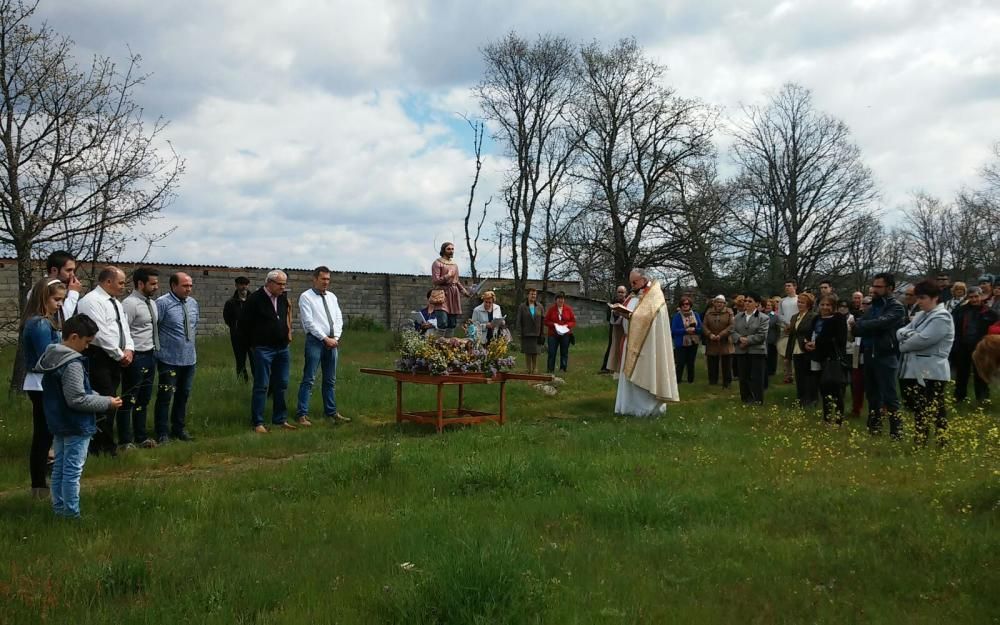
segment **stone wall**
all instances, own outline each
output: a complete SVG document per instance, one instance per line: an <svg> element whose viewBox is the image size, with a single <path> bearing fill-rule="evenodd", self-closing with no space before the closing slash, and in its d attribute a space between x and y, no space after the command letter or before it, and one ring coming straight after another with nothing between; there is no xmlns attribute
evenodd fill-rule
<svg viewBox="0 0 1000 625"><path fill-rule="evenodd" d="M386 328L397 328L409 318L411 312L424 305L431 280L429 275L390 274L334 271L331 275L330 290L337 296L345 318L367 317ZM235 277L244 276L250 279L252 291L263 284L268 269L249 267L240 268L213 266L146 263L160 271L162 291L166 293L168 276L175 271L184 271L192 276L194 283L193 297L199 302L201 313L200 335L226 332L222 316L224 302L233 295ZM0 332L10 339L17 320L17 282L16 261L0 258ZM583 326L604 323L604 303L580 297L578 282L549 282L550 290L563 290ZM311 286L311 270L287 269L291 299ZM487 287L497 290L499 302L512 318L517 307L505 300L505 291L509 289L510 280L491 279ZM88 287L92 282L88 264L77 268L81 281ZM118 263L128 275L138 265L131 263ZM40 262L35 274L39 279L43 274L44 265ZM465 286L471 286L471 279L462 279ZM538 281L531 281L531 286L540 287Z"/></svg>

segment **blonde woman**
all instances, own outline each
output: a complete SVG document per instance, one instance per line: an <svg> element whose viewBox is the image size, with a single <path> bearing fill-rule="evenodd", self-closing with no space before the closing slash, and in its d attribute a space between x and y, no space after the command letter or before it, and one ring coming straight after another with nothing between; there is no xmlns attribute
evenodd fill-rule
<svg viewBox="0 0 1000 625"><path fill-rule="evenodd" d="M792 360L793 364L797 398L800 405L804 408L811 408L816 406L819 400L818 377L812 369L812 359L805 346L807 342L811 341L813 325L816 314L813 310L815 299L811 293L803 293L797 295L797 304L798 310L791 320L786 358Z"/></svg>
<svg viewBox="0 0 1000 625"><path fill-rule="evenodd" d="M477 328L478 341L482 345L489 344L505 325L505 321L500 307L496 302L496 293L491 290L482 294L482 303L473 310L472 319Z"/></svg>

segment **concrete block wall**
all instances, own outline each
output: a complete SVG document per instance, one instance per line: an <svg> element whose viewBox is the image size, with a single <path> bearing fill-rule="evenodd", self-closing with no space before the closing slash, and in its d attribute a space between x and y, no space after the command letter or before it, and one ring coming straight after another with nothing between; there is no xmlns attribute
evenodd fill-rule
<svg viewBox="0 0 1000 625"><path fill-rule="evenodd" d="M366 316L385 328L397 328L409 318L411 311L418 309L426 303L426 292L431 286L430 275L393 274L332 271L330 289L337 297L345 318ZM170 264L144 263L159 270L163 292L167 292L169 274L181 270L192 276L194 282L193 297L198 301L201 311L199 334L219 334L227 332L222 315L224 304L233 294L235 277L244 276L251 281L251 291L263 285L268 268L245 267L241 268L190 264ZM16 261L0 258L0 334L9 340L15 331L18 317ZM549 282L550 289L564 291L580 320L580 325L598 325L604 323L604 303L579 297L579 282ZM294 307L297 295L311 287L311 269L284 269L289 277L290 296ZM78 268L79 279L88 287L93 281L90 264L82 264ZM123 262L117 264L128 276L139 264ZM511 281L502 279L490 279L489 288L500 288ZM509 302L500 303L512 316L517 307ZM37 279L43 275L44 263L38 263L35 273ZM471 279L462 279L465 286L471 286ZM540 287L539 281L530 281L531 286ZM297 308L293 308L293 318L297 318ZM99 272L102 266L96 266L93 273ZM466 315L472 312L470 303Z"/></svg>

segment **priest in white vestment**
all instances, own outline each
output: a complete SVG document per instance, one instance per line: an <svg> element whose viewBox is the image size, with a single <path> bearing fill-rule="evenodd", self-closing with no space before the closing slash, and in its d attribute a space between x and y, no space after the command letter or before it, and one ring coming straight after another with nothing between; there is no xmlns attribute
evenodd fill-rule
<svg viewBox="0 0 1000 625"><path fill-rule="evenodd" d="M615 413L641 417L656 416L665 412L667 401L679 401L679 392L676 378L669 313L663 292L658 282L651 282L643 270L636 269L632 271L629 277L633 292L623 305L627 312L622 312L626 337L620 361Z"/></svg>

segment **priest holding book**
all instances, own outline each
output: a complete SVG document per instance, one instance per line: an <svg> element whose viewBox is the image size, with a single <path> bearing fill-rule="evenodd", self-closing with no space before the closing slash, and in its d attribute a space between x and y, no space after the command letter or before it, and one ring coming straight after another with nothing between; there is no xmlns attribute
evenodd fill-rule
<svg viewBox="0 0 1000 625"><path fill-rule="evenodd" d="M643 417L657 416L665 412L667 401L679 401L679 394L675 371L669 313L664 294L658 282L651 281L644 269L633 269L629 277L632 292L624 304L612 308L622 317L626 337L621 359L615 408L615 414Z"/></svg>

